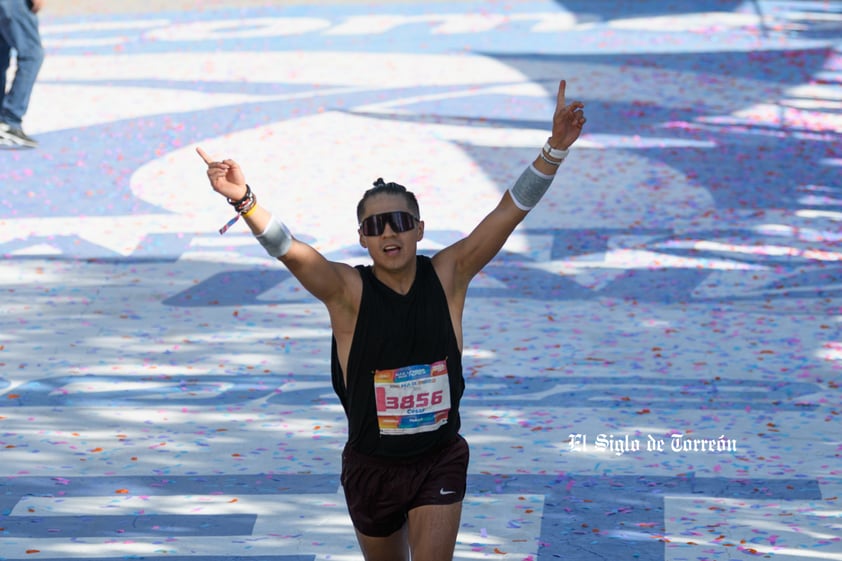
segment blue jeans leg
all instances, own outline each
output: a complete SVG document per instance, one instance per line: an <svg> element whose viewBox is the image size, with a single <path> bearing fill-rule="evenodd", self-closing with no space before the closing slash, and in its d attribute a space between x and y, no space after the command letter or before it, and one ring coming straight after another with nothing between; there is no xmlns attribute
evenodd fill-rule
<svg viewBox="0 0 842 561"><path fill-rule="evenodd" d="M0 34L0 110L2 110L4 103L6 88L6 78L11 59L11 47L5 41L2 34Z"/></svg>
<svg viewBox="0 0 842 561"><path fill-rule="evenodd" d="M0 120L8 124L19 127L28 108L32 91L44 58L44 52L41 42L37 16L29 9L26 0L0 0L0 63L4 62L3 52L10 47L16 52L17 68L9 90L2 98L2 107L0 107Z"/></svg>

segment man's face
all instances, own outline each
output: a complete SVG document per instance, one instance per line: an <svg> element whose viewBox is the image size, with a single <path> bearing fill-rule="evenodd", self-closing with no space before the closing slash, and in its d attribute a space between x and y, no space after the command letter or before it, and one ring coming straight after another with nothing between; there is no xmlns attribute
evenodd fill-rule
<svg viewBox="0 0 842 561"><path fill-rule="evenodd" d="M396 232L389 220L385 220L382 232L378 235L365 236L360 228L360 244L367 249L375 264L386 269L400 269L416 258L417 242L422 239L424 225L422 221L416 221L413 227L403 232ZM403 212L414 215L403 196L388 194L379 194L368 199L364 206L363 220L372 216L393 212Z"/></svg>

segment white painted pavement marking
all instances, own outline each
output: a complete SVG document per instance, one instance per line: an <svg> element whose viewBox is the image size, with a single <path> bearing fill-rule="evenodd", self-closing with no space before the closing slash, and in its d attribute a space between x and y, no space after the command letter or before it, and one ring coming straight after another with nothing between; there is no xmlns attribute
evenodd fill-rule
<svg viewBox="0 0 842 561"><path fill-rule="evenodd" d="M45 44L51 47L82 47L115 45L137 40L169 41L174 42L292 36L314 33L330 36L369 36L391 33L403 26L414 26L433 35L458 35L487 33L513 23L524 24L527 33L588 32L609 29L701 34L715 30L727 29L737 36L742 35L756 42L760 39L754 31L761 24L770 29L792 28L793 14L767 14L763 18L751 13L706 12L685 15L675 14L659 17L613 19L602 22L578 22L575 14L559 10L517 13L485 12L481 13L428 13L415 15L379 14L343 17L338 23L329 19L313 17L254 17L184 23L163 19L145 19L110 22L92 22L83 29L77 24L61 24L45 25L43 29ZM772 41L787 38L782 32L771 35ZM89 34L92 29L105 36L83 36L82 30ZM136 31L135 37L131 36L126 31ZM110 31L118 32L111 36L104 34Z"/></svg>
<svg viewBox="0 0 842 561"><path fill-rule="evenodd" d="M435 84L444 85L517 83L530 81L528 76L513 67L491 57L453 54L446 56L431 54L319 51L313 52L266 51L256 58L253 53L238 51L219 52L183 52L175 56L171 53L152 53L117 55L56 56L46 59L42 72L45 80L64 81L145 80L173 80L181 82L269 83L332 86L378 86L382 89L412 87ZM185 104L185 110L190 110L190 104ZM118 104L124 110L131 109Z"/></svg>
<svg viewBox="0 0 842 561"><path fill-rule="evenodd" d="M350 559L358 559L357 545L343 495L339 492L334 494L115 496L91 496L67 498L26 496L20 499L10 516L35 516L46 519L59 516L89 516L94 526L98 517L116 516L257 514L257 518L251 535L245 536L138 537L134 535L129 539L120 539L118 534L108 538L0 538L0 550L7 559L25 558L27 550L39 550L39 557L96 558L131 555L212 555L224 551L226 555L279 555L316 554L316 559L337 559L336 555L348 554ZM491 497L471 496L465 497L461 528L454 559L464 561L490 554L496 559L521 560L536 554L540 535L544 500L542 495L502 494Z"/></svg>

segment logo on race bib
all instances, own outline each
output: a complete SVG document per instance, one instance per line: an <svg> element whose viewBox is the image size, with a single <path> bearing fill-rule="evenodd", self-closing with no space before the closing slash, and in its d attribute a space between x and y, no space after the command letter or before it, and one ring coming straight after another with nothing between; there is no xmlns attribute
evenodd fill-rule
<svg viewBox="0 0 842 561"><path fill-rule="evenodd" d="M446 424L451 405L449 382L446 359L429 365L415 365L389 370L375 370L374 381L379 428L382 435L402 435L434 431L441 426Z"/></svg>

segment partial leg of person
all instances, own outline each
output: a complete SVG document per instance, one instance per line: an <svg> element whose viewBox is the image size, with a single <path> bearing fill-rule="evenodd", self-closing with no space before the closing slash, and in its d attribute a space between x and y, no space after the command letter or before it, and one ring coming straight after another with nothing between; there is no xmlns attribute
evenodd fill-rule
<svg viewBox="0 0 842 561"><path fill-rule="evenodd" d="M407 503L414 490L411 477L414 472L412 465L391 462L387 460L361 455L347 444L342 455L342 471L340 480L344 492L349 514L353 523L359 545L366 561L409 561L409 552L407 528Z"/></svg>
<svg viewBox="0 0 842 561"><path fill-rule="evenodd" d="M32 91L44 59L44 53L38 28L37 16L31 12L25 0L0 0L0 32L3 36L3 41L15 50L17 67L11 87L6 95L0 108L0 120L13 127L20 128L23 117L28 108Z"/></svg>
<svg viewBox="0 0 842 561"><path fill-rule="evenodd" d="M445 505L425 505L410 510L408 519L409 543L412 561L447 561L452 560L460 524L462 508L462 502Z"/></svg>
<svg viewBox="0 0 842 561"><path fill-rule="evenodd" d="M0 108L2 108L6 92L6 77L11 61L11 45L6 40L3 33L3 24L0 20Z"/></svg>
<svg viewBox="0 0 842 561"><path fill-rule="evenodd" d="M467 473L470 453L468 445L464 438L458 435L451 443L435 455L432 465L408 512L407 522L409 534L409 544L412 561L445 561L452 560L460 524L462 504L467 488Z"/></svg>
<svg viewBox="0 0 842 561"><path fill-rule="evenodd" d="M388 537L377 537L367 536L355 529L358 542L362 552L366 561L410 561L409 551L407 527L405 523L403 527Z"/></svg>

